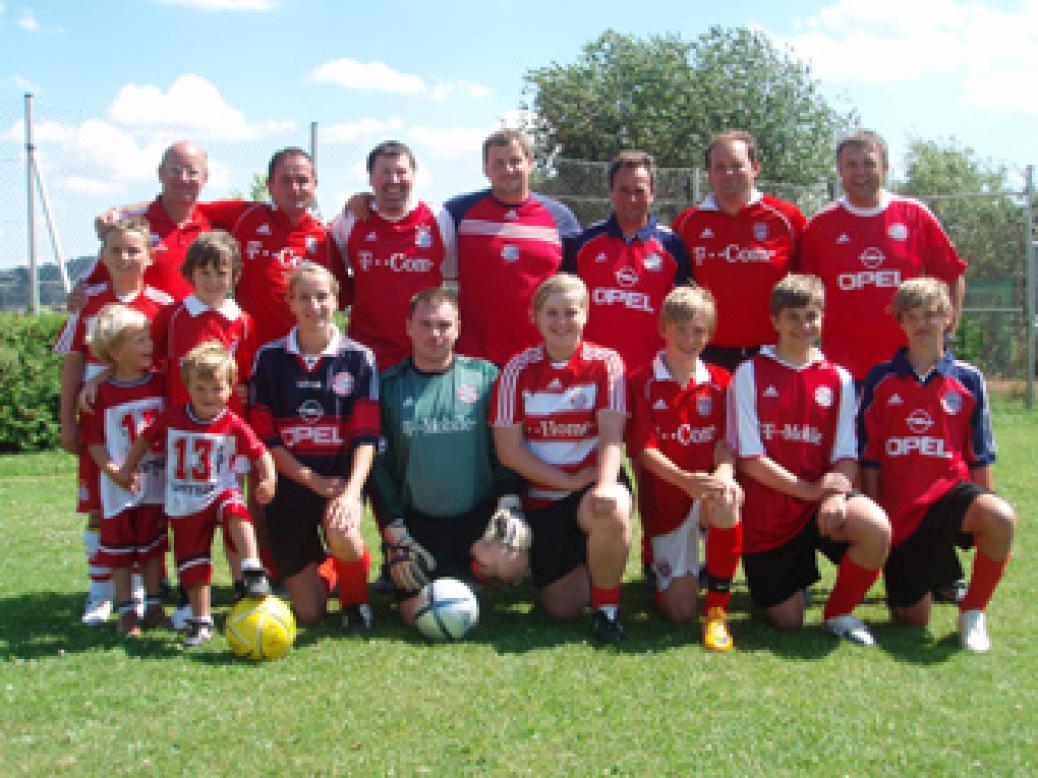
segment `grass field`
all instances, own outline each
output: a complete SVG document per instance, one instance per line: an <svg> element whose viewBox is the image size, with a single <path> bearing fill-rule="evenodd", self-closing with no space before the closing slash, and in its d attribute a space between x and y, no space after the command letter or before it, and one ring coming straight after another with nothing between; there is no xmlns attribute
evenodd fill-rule
<svg viewBox="0 0 1038 778"><path fill-rule="evenodd" d="M983 656L958 651L954 607L938 606L929 632L890 625L877 584L859 615L872 625L880 647L869 650L838 642L819 630L820 605L812 607L807 630L793 635L777 633L751 614L740 577L732 606L736 650L727 656L706 654L691 628L671 626L656 616L633 555L622 600L629 638L616 650L590 645L588 620L556 625L533 607L528 586L493 593L471 638L460 644L429 645L399 625L388 599L375 598L376 630L370 640L341 638L332 616L320 627L302 631L292 655L278 663L252 665L232 658L222 637L195 652L182 652L170 632L124 642L107 630L78 625L84 581L80 521L69 510L74 493L72 459L56 453L0 459L0 655L0 774L438 775L939 774L1032 775L1038 772L1038 618L1032 601L1038 581L1033 492L1038 415L1003 403L994 418L1001 455L995 474L1000 492L1018 507L1020 524L1012 563L989 611L994 650ZM226 572L219 572L217 599L229 599ZM823 564L825 577L815 593L822 601L833 571Z"/></svg>

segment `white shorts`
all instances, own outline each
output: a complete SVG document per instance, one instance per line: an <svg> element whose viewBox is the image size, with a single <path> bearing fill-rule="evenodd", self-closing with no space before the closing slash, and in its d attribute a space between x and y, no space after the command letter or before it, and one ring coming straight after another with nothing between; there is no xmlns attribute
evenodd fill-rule
<svg viewBox="0 0 1038 778"><path fill-rule="evenodd" d="M690 575L697 578L701 567L699 559L699 538L705 533L699 522L701 502L697 499L693 503L688 515L681 525L669 533L651 538L653 553L653 567L656 577L658 591L665 591L674 579L686 575Z"/></svg>

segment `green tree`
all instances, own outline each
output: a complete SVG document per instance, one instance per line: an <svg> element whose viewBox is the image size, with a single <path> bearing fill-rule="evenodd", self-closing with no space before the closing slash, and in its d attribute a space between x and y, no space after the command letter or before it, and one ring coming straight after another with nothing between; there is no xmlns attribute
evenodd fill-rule
<svg viewBox="0 0 1038 778"><path fill-rule="evenodd" d="M609 30L586 45L576 63L551 65L526 72L524 89L533 118L532 127L539 161L546 164L553 156L604 161L624 147L638 147L653 153L662 167L690 167L701 165L702 153L712 134L734 127L747 128L759 139L767 179L800 184L814 184L832 175L835 140L858 122L854 110L842 114L823 98L808 66L780 50L762 33L744 28L730 29L714 27L691 42L675 35L653 36L644 39Z"/></svg>
<svg viewBox="0 0 1038 778"><path fill-rule="evenodd" d="M247 197L241 190L235 189L230 190L229 194L232 199L244 200L246 199L257 202L263 202L269 200L269 193L267 187L267 177L264 173L253 173Z"/></svg>

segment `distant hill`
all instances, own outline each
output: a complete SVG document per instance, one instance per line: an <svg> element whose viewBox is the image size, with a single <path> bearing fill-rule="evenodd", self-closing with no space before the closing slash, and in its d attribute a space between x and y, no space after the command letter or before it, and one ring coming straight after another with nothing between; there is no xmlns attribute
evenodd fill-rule
<svg viewBox="0 0 1038 778"><path fill-rule="evenodd" d="M29 274L27 265L17 268L0 270L0 310L27 310L29 306ZM57 264L51 262L39 266L40 290L40 305L49 308L63 308L66 296ZM91 266L95 258L92 254L69 260L65 265L73 283Z"/></svg>

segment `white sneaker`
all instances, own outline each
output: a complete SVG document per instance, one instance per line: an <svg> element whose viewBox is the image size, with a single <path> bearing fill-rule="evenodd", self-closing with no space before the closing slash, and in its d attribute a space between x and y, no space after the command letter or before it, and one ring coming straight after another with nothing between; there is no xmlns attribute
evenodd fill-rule
<svg viewBox="0 0 1038 778"><path fill-rule="evenodd" d="M986 616L984 610L967 610L959 612L958 625L961 648L972 652L981 653L989 651L991 647L991 642L986 629Z"/></svg>
<svg viewBox="0 0 1038 778"><path fill-rule="evenodd" d="M824 620L824 628L832 634L838 637L843 638L862 646L875 646L875 639L865 624L851 614L845 614Z"/></svg>
<svg viewBox="0 0 1038 778"><path fill-rule="evenodd" d="M181 632L187 631L189 626L188 622L192 617L192 610L190 604L178 607L172 612L171 617L172 627L174 631Z"/></svg>
<svg viewBox="0 0 1038 778"><path fill-rule="evenodd" d="M112 611L112 603L111 599L101 599L88 596L85 602L81 620L84 625L91 626L97 626L104 625L110 618Z"/></svg>

